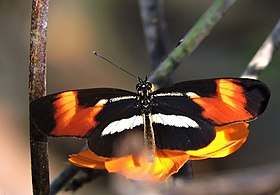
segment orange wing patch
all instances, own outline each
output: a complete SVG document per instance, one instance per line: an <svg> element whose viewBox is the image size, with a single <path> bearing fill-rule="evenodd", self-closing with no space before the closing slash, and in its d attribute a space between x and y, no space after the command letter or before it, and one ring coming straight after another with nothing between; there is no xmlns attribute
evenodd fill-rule
<svg viewBox="0 0 280 195"><path fill-rule="evenodd" d="M97 123L94 119L97 115L103 108L107 101L106 99L100 100L96 105L87 108L79 107L78 102L77 96L77 92L69 91L70 92L65 92L58 95L57 96L58 99L53 103L56 111L54 117L56 124L55 128L52 130L50 134L56 136L73 136L84 137L89 130L95 127Z"/></svg>
<svg viewBox="0 0 280 195"><path fill-rule="evenodd" d="M187 154L189 154L191 160L199 160L209 158L219 158L227 156L233 153L239 149L245 142L249 134L248 125L249 127L248 123L237 123L219 127L216 127L216 137L207 147L196 150L191 150L187 151Z"/></svg>
<svg viewBox="0 0 280 195"><path fill-rule="evenodd" d="M247 120L253 118L253 117L245 108L246 103L246 99L244 95L244 91L242 87L234 83L230 80L226 79L221 79L216 81L217 85L217 95L213 97L191 97L192 100L203 108L202 116L215 122L216 124L221 125L237 121L242 121Z"/></svg>
<svg viewBox="0 0 280 195"><path fill-rule="evenodd" d="M87 150L77 154L70 155L69 161L77 166L90 168L101 169L107 169L108 172L113 173L118 173L124 176L128 179L153 182L161 182L167 180L167 178L178 171L189 159L189 155L184 151L161 150L157 149L155 155L154 161L152 162L149 161L147 155L136 156L134 155L130 155L118 158L108 158L100 157L95 154L91 151Z"/></svg>

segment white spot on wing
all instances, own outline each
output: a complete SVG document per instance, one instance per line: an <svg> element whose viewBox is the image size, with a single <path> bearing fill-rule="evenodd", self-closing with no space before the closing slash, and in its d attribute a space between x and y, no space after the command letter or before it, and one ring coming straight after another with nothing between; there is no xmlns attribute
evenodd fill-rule
<svg viewBox="0 0 280 195"><path fill-rule="evenodd" d="M115 121L111 123L102 131L101 136L103 136L107 135L121 132L127 129L131 129L142 124L143 124L143 120L142 116L141 116L136 115L129 118L123 119L116 121Z"/></svg>
<svg viewBox="0 0 280 195"><path fill-rule="evenodd" d="M199 98L200 96L193 92L187 92L186 95L190 98Z"/></svg>
<svg viewBox="0 0 280 195"><path fill-rule="evenodd" d="M100 100L99 100L95 106L101 106L105 105L108 101L107 99L102 99Z"/></svg>
<svg viewBox="0 0 280 195"><path fill-rule="evenodd" d="M164 125L179 127L183 127L188 128L190 127L195 128L199 128L199 126L195 121L188 117L179 115L168 115L162 114L158 113L160 114L153 114L152 117L152 122Z"/></svg>

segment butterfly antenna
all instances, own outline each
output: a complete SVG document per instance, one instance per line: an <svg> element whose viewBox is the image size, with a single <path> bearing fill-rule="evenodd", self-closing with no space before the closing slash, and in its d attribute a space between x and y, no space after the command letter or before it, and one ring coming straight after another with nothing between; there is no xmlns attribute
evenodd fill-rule
<svg viewBox="0 0 280 195"><path fill-rule="evenodd" d="M184 40L185 39L181 39L177 44L175 47L175 48L182 44L182 43ZM145 77L146 81L148 81L148 77L149 79L150 77L153 73L155 71L152 71L152 73L151 71L149 75L146 79ZM162 60L160 63L162 63L167 57L167 56L163 59Z"/></svg>
<svg viewBox="0 0 280 195"><path fill-rule="evenodd" d="M131 73L119 66L114 63L108 59L104 57L100 54L95 51L93 51L93 54L98 57L104 60L110 64L121 70L126 73L134 77L134 78L138 78L133 74Z"/></svg>

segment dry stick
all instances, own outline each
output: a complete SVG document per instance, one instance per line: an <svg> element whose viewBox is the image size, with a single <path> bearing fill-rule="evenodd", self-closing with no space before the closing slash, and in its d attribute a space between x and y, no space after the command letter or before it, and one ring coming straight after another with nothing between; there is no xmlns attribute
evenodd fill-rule
<svg viewBox="0 0 280 195"><path fill-rule="evenodd" d="M160 65L149 78L150 81L157 85L173 71L183 59L185 57L191 53L199 44L210 32L214 25L220 20L222 16L227 10L236 0L216 0L193 27L185 37L184 39L171 53ZM58 175L55 181L55 186L51 185L51 192L58 192L62 187L66 185L66 181L69 181L79 171L73 171L73 165L70 165ZM71 171L71 174L67 174L68 171ZM56 186L59 186L59 188L52 188Z"/></svg>
<svg viewBox="0 0 280 195"><path fill-rule="evenodd" d="M266 39L261 47L250 62L247 68L243 73L241 77L244 77L257 79L259 74L266 68L271 60L272 56L277 50L280 44L280 19L270 34Z"/></svg>
<svg viewBox="0 0 280 195"><path fill-rule="evenodd" d="M194 50L211 31L212 29L222 17L223 15L228 9L236 0L215 0L211 6L208 9L201 17L192 28L185 36L182 41L180 45L178 45L160 65L153 73L150 77L149 80L155 84L159 83L175 69L182 61L187 56Z"/></svg>
<svg viewBox="0 0 280 195"><path fill-rule="evenodd" d="M47 40L48 0L33 0L32 8L31 23L30 55L29 76L29 100L30 102L46 94L46 48ZM33 194L42 194L46 195L50 193L49 182L49 176L48 153L48 146L47 137L44 135L33 125L32 121L30 121L30 139L31 161L32 174Z"/></svg>
<svg viewBox="0 0 280 195"><path fill-rule="evenodd" d="M167 55L169 51L169 45L170 45L169 41L166 21L164 15L163 0L139 0L140 10L143 26L146 41L147 49L151 57L152 61L153 69L156 69L163 60ZM188 161L179 171L177 175L183 178L187 179L191 179L194 177L192 165L191 161ZM167 77L158 84L159 88L169 84L172 84L174 79L174 75L170 75Z"/></svg>

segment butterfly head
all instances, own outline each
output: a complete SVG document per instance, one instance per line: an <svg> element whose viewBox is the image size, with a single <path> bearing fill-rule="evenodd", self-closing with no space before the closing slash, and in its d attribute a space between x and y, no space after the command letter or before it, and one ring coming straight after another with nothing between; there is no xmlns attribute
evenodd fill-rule
<svg viewBox="0 0 280 195"><path fill-rule="evenodd" d="M142 96L150 96L148 95L154 91L154 85L147 80L147 78L146 76L144 80L138 77L139 82L137 83L136 87L137 93L141 95Z"/></svg>

